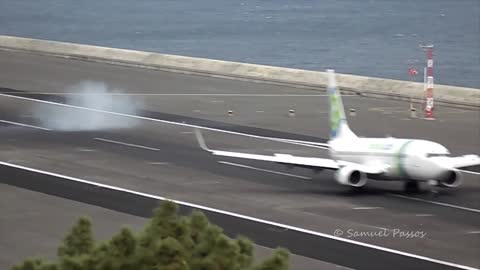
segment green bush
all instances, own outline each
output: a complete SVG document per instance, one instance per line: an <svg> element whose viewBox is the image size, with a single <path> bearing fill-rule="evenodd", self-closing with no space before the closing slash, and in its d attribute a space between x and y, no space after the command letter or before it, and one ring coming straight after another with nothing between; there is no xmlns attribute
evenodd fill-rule
<svg viewBox="0 0 480 270"><path fill-rule="evenodd" d="M221 228L211 223L203 213L195 211L188 216L179 216L178 207L174 202L167 201L155 210L152 218L142 230L136 234L128 228L123 228L109 240L97 244L92 235L91 222L85 217L79 218L66 236L58 249L56 261L50 262L40 259L28 259L13 268L13 270L288 270L289 252L284 249L276 249L272 256L254 265L254 247L252 242L243 236L233 240L226 236Z"/></svg>

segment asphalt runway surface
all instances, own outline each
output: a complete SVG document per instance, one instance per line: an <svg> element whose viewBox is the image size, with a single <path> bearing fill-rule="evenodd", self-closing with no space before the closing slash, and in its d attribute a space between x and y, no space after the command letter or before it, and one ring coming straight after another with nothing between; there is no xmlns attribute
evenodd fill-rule
<svg viewBox="0 0 480 270"><path fill-rule="evenodd" d="M333 234L335 230L365 232L402 230L426 233L423 238L350 236L344 233L343 237L447 261L476 267L480 265L476 254L480 246L479 225L478 175L466 173L463 186L454 190L442 190L434 199L428 191L414 196L405 196L399 183L370 182L364 193L356 193L336 184L330 172L313 173L302 169L289 170L279 165L230 159L216 159L199 148L189 128L156 122L108 115L83 111L71 109L0 95L0 130L2 139L0 143L0 160L26 166L208 206L329 234ZM99 99L99 95L85 94L82 87L71 87L85 80L101 82L108 86L123 90L124 95L115 95L109 102L121 104L135 104L135 113L154 118L197 124L255 134L323 142L328 135L326 99L321 92L281 86L115 66L9 52L0 52L0 84L2 91L13 95L66 102L79 101L71 98L73 92ZM386 136L425 138L445 144L456 154L479 153L478 112L443 107L438 109L435 122L408 118L408 103L347 96L344 100L347 108L355 108L358 114L349 118L352 129L364 136ZM314 156L326 156L326 151L209 131L204 133L210 148L265 153L281 152ZM350 254L349 259L334 258L336 264L362 266L361 249L358 256ZM294 237L290 242L302 256L310 250L300 248ZM294 117L287 116L290 108L297 109ZM257 238L269 246L269 240L253 234ZM231 108L235 114L229 117L226 113ZM103 86L93 86L98 93ZM84 123L77 118L90 120ZM23 187L28 189L29 180Z"/></svg>
<svg viewBox="0 0 480 270"><path fill-rule="evenodd" d="M127 214L97 206L76 201L16 187L11 185L0 184L0 202L2 213L0 225L1 239L0 246L2 250L0 254L0 268L6 269L30 256L38 256L54 260L58 245L79 216L86 216L92 219L94 238L100 241L106 240L123 227L127 226L137 231L142 229L148 220L144 217ZM290 269L334 269L338 270L347 268L292 254L290 258ZM272 253L272 249L256 245L255 247L256 259L266 258ZM19 224L23 224L20 230L13 230L9 229Z"/></svg>

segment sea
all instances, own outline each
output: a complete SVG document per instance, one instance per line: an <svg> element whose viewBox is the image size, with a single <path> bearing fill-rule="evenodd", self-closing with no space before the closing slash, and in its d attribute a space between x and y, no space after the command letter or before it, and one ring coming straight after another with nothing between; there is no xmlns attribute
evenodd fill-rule
<svg viewBox="0 0 480 270"><path fill-rule="evenodd" d="M421 45L434 45L434 83L480 88L480 0L238 0L141 0L131 1L109 0L0 0L0 34L87 44L224 60L322 71L332 67L339 73L405 80L423 81L423 69L426 64L426 54ZM414 78L410 77L408 71L412 66L420 73Z"/></svg>

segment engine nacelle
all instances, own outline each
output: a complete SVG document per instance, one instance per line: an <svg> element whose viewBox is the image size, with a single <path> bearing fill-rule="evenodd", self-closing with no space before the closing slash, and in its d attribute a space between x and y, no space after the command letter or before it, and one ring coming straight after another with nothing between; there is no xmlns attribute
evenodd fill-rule
<svg viewBox="0 0 480 270"><path fill-rule="evenodd" d="M445 187L454 188L458 187L462 183L463 177L460 171L456 170L450 170L439 179L439 185Z"/></svg>
<svg viewBox="0 0 480 270"><path fill-rule="evenodd" d="M345 166L337 171L335 177L338 183L355 187L362 187L366 184L368 179L365 173L362 172L354 168L349 166Z"/></svg>

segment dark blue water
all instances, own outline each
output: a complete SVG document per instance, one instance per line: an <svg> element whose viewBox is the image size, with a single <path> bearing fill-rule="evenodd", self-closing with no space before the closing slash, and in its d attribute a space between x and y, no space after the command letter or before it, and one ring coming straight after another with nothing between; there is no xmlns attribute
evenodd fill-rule
<svg viewBox="0 0 480 270"><path fill-rule="evenodd" d="M408 80L407 70L411 65L422 71L425 61L425 55L418 44L434 43L435 47L435 59L434 74L436 83L480 88L480 0L290 0L248 0L243 1L219 0L186 1L176 0L144 0L130 1L108 0L99 1L87 0L0 0L0 34L82 43L183 55L316 70L322 70L330 66L343 73ZM423 80L421 73L417 80Z"/></svg>

